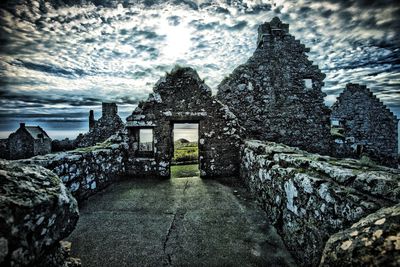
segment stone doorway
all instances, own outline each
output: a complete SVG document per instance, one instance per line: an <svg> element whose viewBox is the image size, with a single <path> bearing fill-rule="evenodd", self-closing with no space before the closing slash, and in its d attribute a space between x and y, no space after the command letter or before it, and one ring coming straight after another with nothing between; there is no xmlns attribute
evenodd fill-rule
<svg viewBox="0 0 400 267"><path fill-rule="evenodd" d="M172 153L170 163L170 178L175 178L200 177L199 138L199 121L175 121L171 123L171 137Z"/></svg>

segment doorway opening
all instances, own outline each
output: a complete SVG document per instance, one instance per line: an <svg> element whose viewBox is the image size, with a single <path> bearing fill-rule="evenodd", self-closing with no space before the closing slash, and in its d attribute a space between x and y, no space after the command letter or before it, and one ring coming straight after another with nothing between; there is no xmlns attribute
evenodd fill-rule
<svg viewBox="0 0 400 267"><path fill-rule="evenodd" d="M173 149L173 153L171 161L171 178L196 177L200 177L199 162L199 148L198 144L199 136L199 123L188 123L178 122L172 124L172 133Z"/></svg>

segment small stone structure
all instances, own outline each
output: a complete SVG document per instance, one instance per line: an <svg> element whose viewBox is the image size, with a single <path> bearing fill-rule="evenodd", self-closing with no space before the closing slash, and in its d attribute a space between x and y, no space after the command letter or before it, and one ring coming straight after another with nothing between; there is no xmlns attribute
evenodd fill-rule
<svg viewBox="0 0 400 267"><path fill-rule="evenodd" d="M124 123L118 115L118 108L116 103L106 103L102 102L102 116L97 122L94 118L94 114L93 110L90 110L89 115L89 133L79 135L76 139L75 144L76 147L86 147L95 145L96 143L100 143L104 141L111 136L115 134L119 131L124 128Z"/></svg>
<svg viewBox="0 0 400 267"><path fill-rule="evenodd" d="M266 212L268 218L278 230L290 252L296 259L300 266L317 266L320 260L325 243L331 235L339 231L350 227L353 223L383 207L391 206L400 201L400 171L386 167L366 166L354 159L345 159L339 160L331 157L308 153L299 149L276 143L255 141L246 141L241 150L241 177Z"/></svg>
<svg viewBox="0 0 400 267"><path fill-rule="evenodd" d="M172 71L158 81L154 88L154 91L145 102L141 102L132 114L127 119L127 124L131 145L128 171L131 175L169 177L171 160L173 156L173 123L198 123L199 134L199 164L201 177L231 176L238 173L239 167L240 128L236 117L229 111L227 107L214 98L211 94L211 90L199 77L196 71L190 68L175 67ZM153 141L146 145L141 143L139 133L144 130L150 131L153 135Z"/></svg>
<svg viewBox="0 0 400 267"><path fill-rule="evenodd" d="M241 126L245 128L245 137L263 140L268 140L302 148L308 151L326 154L330 153L330 125L329 120L330 112L323 102L324 94L321 90L325 76L308 58L306 53L310 50L289 34L289 26L281 22L276 16L271 22L260 25L258 29L257 48L251 58L244 64L236 68L231 75L223 80L218 87L217 98L226 105L238 118Z"/></svg>
<svg viewBox="0 0 400 267"><path fill-rule="evenodd" d="M77 203L60 179L52 172L39 166L29 165L4 160L0 160L0 181L1 187L0 192L0 266L77 266L78 261L69 259L60 241L71 233L75 228L79 215Z"/></svg>
<svg viewBox="0 0 400 267"><path fill-rule="evenodd" d="M9 136L8 140L9 154L10 152L9 159L20 159L32 157L38 155L42 155L47 154L51 152L51 144L52 140L43 129L39 126L26 126L25 123L20 123L20 128Z"/></svg>
<svg viewBox="0 0 400 267"><path fill-rule="evenodd" d="M357 84L346 84L345 90L339 96L336 103L332 107L332 113L331 117L333 133L336 134L334 155L342 157L359 157L363 155L367 155L374 160L381 164L393 167L397 167L398 148L398 119L366 86Z"/></svg>

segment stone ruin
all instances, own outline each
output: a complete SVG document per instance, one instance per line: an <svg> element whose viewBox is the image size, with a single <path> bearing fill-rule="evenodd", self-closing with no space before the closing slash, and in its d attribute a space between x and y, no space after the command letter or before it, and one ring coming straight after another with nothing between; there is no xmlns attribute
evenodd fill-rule
<svg viewBox="0 0 400 267"><path fill-rule="evenodd" d="M353 84L346 84L346 89L341 93L336 102L332 107L332 113L331 117L332 125L332 131L335 137L335 148L333 152L335 156L344 157L360 157L367 154L372 160L384 165L397 167L398 145L398 119L365 85Z"/></svg>
<svg viewBox="0 0 400 267"><path fill-rule="evenodd" d="M173 156L173 123L198 123L199 166L201 178L207 177L230 176L238 174L239 166L239 148L241 143L240 134L241 129L235 116L228 108L211 95L211 89L199 77L196 71L190 68L176 67L164 77L160 79L154 87L154 91L145 102L141 102L132 114L127 119L128 134L131 142L128 173L135 175L150 175L169 178L171 160ZM141 146L140 132L149 128L153 135L153 141L150 147Z"/></svg>
<svg viewBox="0 0 400 267"><path fill-rule="evenodd" d="M94 114L93 110L90 110L89 115L89 133L79 135L76 139L75 144L76 147L83 147L92 146L97 143L102 142L120 130L124 128L124 123L118 115L118 106L114 103L102 103L102 116L97 122L94 118Z"/></svg>
<svg viewBox="0 0 400 267"><path fill-rule="evenodd" d="M327 266L342 265L350 262L360 265L399 263L398 237L400 205L392 205L400 201L399 170L372 165L367 166L353 159L339 160L306 152L277 143L243 140L250 137L266 140L272 140L320 153L330 153L329 111L323 104L322 87L324 76L307 58L305 47L288 34L288 26L275 17L271 22L259 26L258 48L247 63L239 67L219 85L217 97L212 96L210 89L192 68L176 68L158 81L148 99L140 104L127 119L126 131L120 131L125 127L118 115L116 105L103 103L103 116L96 122L92 110L89 116L89 133L80 137L81 146L89 146L108 139L100 145L72 151L45 155L17 162L0 161L0 179L5 188L0 207L0 219L6 227L0 227L0 263L31 266L38 263L42 266L78 266L80 261L70 258L59 241L70 233L75 226L78 214L75 197L80 203L124 175L147 177L170 177L170 167L173 154L173 123L198 123L199 139L199 166L202 178L238 175L255 196L271 222L282 236L285 243L301 266ZM368 151L377 155L395 155L397 151L397 118L363 86L348 85L333 108L332 118L342 129L343 140L363 146L357 150ZM151 132L151 142L145 144L141 137L141 131Z"/></svg>
<svg viewBox="0 0 400 267"><path fill-rule="evenodd" d="M25 123L20 123L20 128L15 132L10 134L7 143L7 150L9 154L4 156L8 156L7 159L20 159L32 157L38 155L43 155L51 152L51 144L52 140L44 130L39 126L26 126Z"/></svg>
<svg viewBox="0 0 400 267"><path fill-rule="evenodd" d="M324 94L321 90L325 76L308 58L306 54L310 50L289 34L289 25L281 22L276 16L271 22L267 22L259 26L258 33L257 47L254 53L246 63L236 68L233 73L224 79L218 87L217 98L228 106L231 111L238 117L240 125L245 128L245 138L252 138L262 140L268 140L302 148L308 151L329 154L330 150L330 135L329 110L323 103Z"/></svg>

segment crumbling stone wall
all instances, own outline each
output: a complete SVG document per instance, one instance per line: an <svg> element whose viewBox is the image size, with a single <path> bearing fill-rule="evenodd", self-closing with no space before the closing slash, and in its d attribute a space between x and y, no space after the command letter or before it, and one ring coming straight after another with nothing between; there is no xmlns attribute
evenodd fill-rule
<svg viewBox="0 0 400 267"><path fill-rule="evenodd" d="M238 118L241 126L245 128L245 137L273 141L299 147L308 151L326 154L330 153L330 127L329 118L330 112L323 102L324 94L321 90L325 76L308 58L306 53L310 50L289 34L289 24L283 24L278 18L274 18L271 22L260 25L258 29L258 46L251 58L244 64L239 66L227 77L218 86L217 98L226 105Z"/></svg>
<svg viewBox="0 0 400 267"><path fill-rule="evenodd" d="M346 84L345 90L339 96L336 103L332 107L332 120L339 124L334 127L343 129L343 141L335 140L335 152L336 156L347 157L359 157L366 154L374 160L382 164L393 167L397 167L398 147L398 119L366 86L357 84Z"/></svg>
<svg viewBox="0 0 400 267"><path fill-rule="evenodd" d="M92 146L104 141L124 128L124 123L118 115L118 106L114 103L102 103L102 116L99 120L95 121L93 116L93 112L90 110L89 119L89 132L85 134L80 134L76 139L75 143L76 147L85 147Z"/></svg>
<svg viewBox="0 0 400 267"><path fill-rule="evenodd" d="M254 194L270 220L281 235L286 245L301 266L315 266L319 263L325 243L332 234L349 227L360 219L382 207L390 206L400 201L400 171L383 167L366 166L356 160L350 159L340 160L326 156L321 156L283 145L270 142L248 141L242 146L241 177L245 183Z"/></svg>
<svg viewBox="0 0 400 267"><path fill-rule="evenodd" d="M211 95L211 90L199 77L195 70L188 68L175 67L172 72L160 79L154 87L154 91L145 102L141 102L132 114L127 120L131 145L131 154L128 165L130 174L141 176L150 176L169 177L171 159L173 155L173 141L172 137L173 123L186 122L194 122L199 124L199 164L202 177L232 176L238 173L239 165L240 129L236 117L222 104ZM139 138L139 131L144 128L152 128L154 135L154 151L145 157L137 155Z"/></svg>
<svg viewBox="0 0 400 267"><path fill-rule="evenodd" d="M0 160L0 266L77 266L77 260L69 261L67 253L60 254L60 241L71 233L74 229L79 217L77 202L56 175L50 171L38 166L28 165L10 161Z"/></svg>
<svg viewBox="0 0 400 267"><path fill-rule="evenodd" d="M37 156L30 159L20 161L20 162L39 165L51 170L58 175L77 200L81 201L96 193L110 184L116 179L125 175L125 162L127 158L127 153L128 145L126 135L121 133L112 137L105 142L91 147L77 149L73 151L63 152L41 156Z"/></svg>

